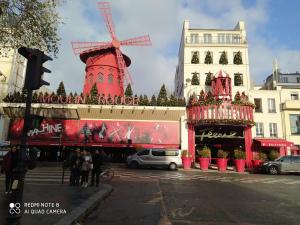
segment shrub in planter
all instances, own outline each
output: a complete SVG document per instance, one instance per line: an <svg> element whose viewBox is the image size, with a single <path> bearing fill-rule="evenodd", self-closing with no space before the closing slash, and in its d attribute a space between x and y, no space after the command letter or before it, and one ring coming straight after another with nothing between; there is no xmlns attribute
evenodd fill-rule
<svg viewBox="0 0 300 225"><path fill-rule="evenodd" d="M219 149L221 150L218 150L217 154L218 160L217 158L218 170L221 171L226 171L227 165L227 159L228 153L226 151Z"/></svg>
<svg viewBox="0 0 300 225"><path fill-rule="evenodd" d="M235 149L234 152L235 164L237 172L244 172L245 168L245 163L246 155L244 151L237 149Z"/></svg>
<svg viewBox="0 0 300 225"><path fill-rule="evenodd" d="M273 161L280 156L279 155L279 154L277 150L271 150L268 156L271 161Z"/></svg>
<svg viewBox="0 0 300 225"><path fill-rule="evenodd" d="M207 170L208 168L211 156L211 150L206 146L205 146L200 150L198 150L199 157L200 169L203 170Z"/></svg>
<svg viewBox="0 0 300 225"><path fill-rule="evenodd" d="M265 153L261 152L260 152L256 154L254 158L254 160L252 160L252 164L254 168L258 168L262 162L266 161L267 159L267 155Z"/></svg>
<svg viewBox="0 0 300 225"><path fill-rule="evenodd" d="M183 150L181 156L184 170L185 169L189 169L191 168L192 158L193 160L193 155L187 150Z"/></svg>

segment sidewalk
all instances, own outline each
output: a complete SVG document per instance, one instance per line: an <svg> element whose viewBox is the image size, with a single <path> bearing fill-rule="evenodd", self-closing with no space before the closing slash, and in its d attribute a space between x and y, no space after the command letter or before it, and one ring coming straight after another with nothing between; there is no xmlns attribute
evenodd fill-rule
<svg viewBox="0 0 300 225"><path fill-rule="evenodd" d="M36 203L40 206L35 205L34 207L26 207L28 214L23 214L21 222L22 225L54 225L52 224L61 225L68 225L82 218L94 208L107 196L111 193L112 189L111 185L101 185L98 187L90 187L86 188L76 187L71 187L66 184L62 185L49 183L49 185L36 185L26 184L23 195L23 203ZM8 199L4 192L4 183L0 181L0 225L4 225L6 216L6 208L8 204ZM49 205L55 204L54 208L51 206L49 207L41 206L41 204L49 203ZM56 208L56 211L52 210Z"/></svg>

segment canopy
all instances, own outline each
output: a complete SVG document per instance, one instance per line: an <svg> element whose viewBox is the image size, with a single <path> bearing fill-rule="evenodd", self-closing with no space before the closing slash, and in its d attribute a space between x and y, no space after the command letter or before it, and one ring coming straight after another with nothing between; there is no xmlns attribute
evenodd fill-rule
<svg viewBox="0 0 300 225"><path fill-rule="evenodd" d="M266 147L291 147L295 144L294 143L283 139L257 139L257 138L253 140L259 142L261 146Z"/></svg>

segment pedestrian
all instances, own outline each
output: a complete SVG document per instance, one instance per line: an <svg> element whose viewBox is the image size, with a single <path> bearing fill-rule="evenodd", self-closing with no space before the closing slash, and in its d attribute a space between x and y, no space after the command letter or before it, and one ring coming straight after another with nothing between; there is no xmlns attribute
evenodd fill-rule
<svg viewBox="0 0 300 225"><path fill-rule="evenodd" d="M80 171L81 157L80 148L78 148L75 150L75 154L71 157L70 164L70 168L71 172L70 177L70 185L73 186L79 186L80 176Z"/></svg>
<svg viewBox="0 0 300 225"><path fill-rule="evenodd" d="M13 170L17 167L18 159L18 154L16 145L8 148L8 152L6 154L3 159L1 171L1 173L4 173L5 171L5 185L6 191L5 189L5 194L11 193L11 189L13 178Z"/></svg>
<svg viewBox="0 0 300 225"><path fill-rule="evenodd" d="M96 178L96 187L100 186L99 185L99 176L102 171L101 168L103 161L103 155L99 153L101 152L99 150L95 150L95 154L94 152L92 159L93 166L92 173L91 186L94 186L95 182L95 176Z"/></svg>
<svg viewBox="0 0 300 225"><path fill-rule="evenodd" d="M81 186L86 188L88 185L88 181L89 173L92 168L92 158L90 154L90 153L85 150L84 149L81 159Z"/></svg>

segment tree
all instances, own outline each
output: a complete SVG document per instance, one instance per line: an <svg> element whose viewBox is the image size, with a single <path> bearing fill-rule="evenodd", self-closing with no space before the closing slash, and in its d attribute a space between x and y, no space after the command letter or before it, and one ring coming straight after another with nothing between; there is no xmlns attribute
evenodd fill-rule
<svg viewBox="0 0 300 225"><path fill-rule="evenodd" d="M133 92L131 86L131 84L128 84L127 88L126 86L125 95L127 97L132 97L133 96Z"/></svg>
<svg viewBox="0 0 300 225"><path fill-rule="evenodd" d="M159 106L163 106L167 101L168 100L167 93L166 89L164 84L163 84L160 90L159 94L157 98L157 105Z"/></svg>
<svg viewBox="0 0 300 225"><path fill-rule="evenodd" d="M212 73L208 72L210 73L207 73L206 80L205 81L205 85L210 86L211 86L212 78Z"/></svg>
<svg viewBox="0 0 300 225"><path fill-rule="evenodd" d="M139 105L143 106L144 104L144 100L143 95L140 95L139 100Z"/></svg>
<svg viewBox="0 0 300 225"><path fill-rule="evenodd" d="M151 106L156 106L157 105L157 101L155 95L152 95L152 97L150 103Z"/></svg>
<svg viewBox="0 0 300 225"><path fill-rule="evenodd" d="M227 55L225 51L223 51L220 57L219 64L225 65L229 63L228 62Z"/></svg>
<svg viewBox="0 0 300 225"><path fill-rule="evenodd" d="M21 92L20 100L18 101L25 102L26 102L28 92L27 89L23 88Z"/></svg>
<svg viewBox="0 0 300 225"><path fill-rule="evenodd" d="M193 52L193 53L191 61L192 64L198 64L199 62L199 57L198 53L199 55L198 51L197 51Z"/></svg>
<svg viewBox="0 0 300 225"><path fill-rule="evenodd" d="M212 55L211 57L211 53L209 50L206 54L205 58L205 62L203 63L208 64L212 64L213 62Z"/></svg>
<svg viewBox="0 0 300 225"><path fill-rule="evenodd" d="M38 96L37 92L34 92L32 96L32 103L37 103L38 101Z"/></svg>
<svg viewBox="0 0 300 225"><path fill-rule="evenodd" d="M199 79L198 77L199 73L195 72L193 73L191 74L193 74L191 82L192 85L199 85L200 84Z"/></svg>
<svg viewBox="0 0 300 225"><path fill-rule="evenodd" d="M88 99L88 102L91 104L98 104L98 91L96 83L95 82L90 91L90 95Z"/></svg>
<svg viewBox="0 0 300 225"><path fill-rule="evenodd" d="M202 89L199 96L199 100L198 100L200 104L204 103L205 101L205 93Z"/></svg>
<svg viewBox="0 0 300 225"><path fill-rule="evenodd" d="M60 96L58 95L65 96L66 96L66 91L65 90L64 83L61 81L59 84L58 88L56 92L57 95Z"/></svg>
<svg viewBox="0 0 300 225"><path fill-rule="evenodd" d="M239 51L235 54L234 59L234 64L238 65L243 64L242 57L241 56L241 52Z"/></svg>
<svg viewBox="0 0 300 225"><path fill-rule="evenodd" d="M169 106L177 106L178 102L177 104L177 100L173 94L171 94L169 101Z"/></svg>
<svg viewBox="0 0 300 225"><path fill-rule="evenodd" d="M0 37L0 41L1 45L0 54L6 53L11 49L16 49L22 46L41 49L43 51L52 52L55 57L59 50L59 44L60 38L58 35L58 25L62 24L62 20L57 11L56 10L62 0L1 0L0 3L1 28Z"/></svg>
<svg viewBox="0 0 300 225"><path fill-rule="evenodd" d="M149 105L149 100L147 95L144 95L144 105L147 106Z"/></svg>
<svg viewBox="0 0 300 225"><path fill-rule="evenodd" d="M239 102L241 100L241 96L238 90L237 93L235 95L234 100L235 102Z"/></svg>

